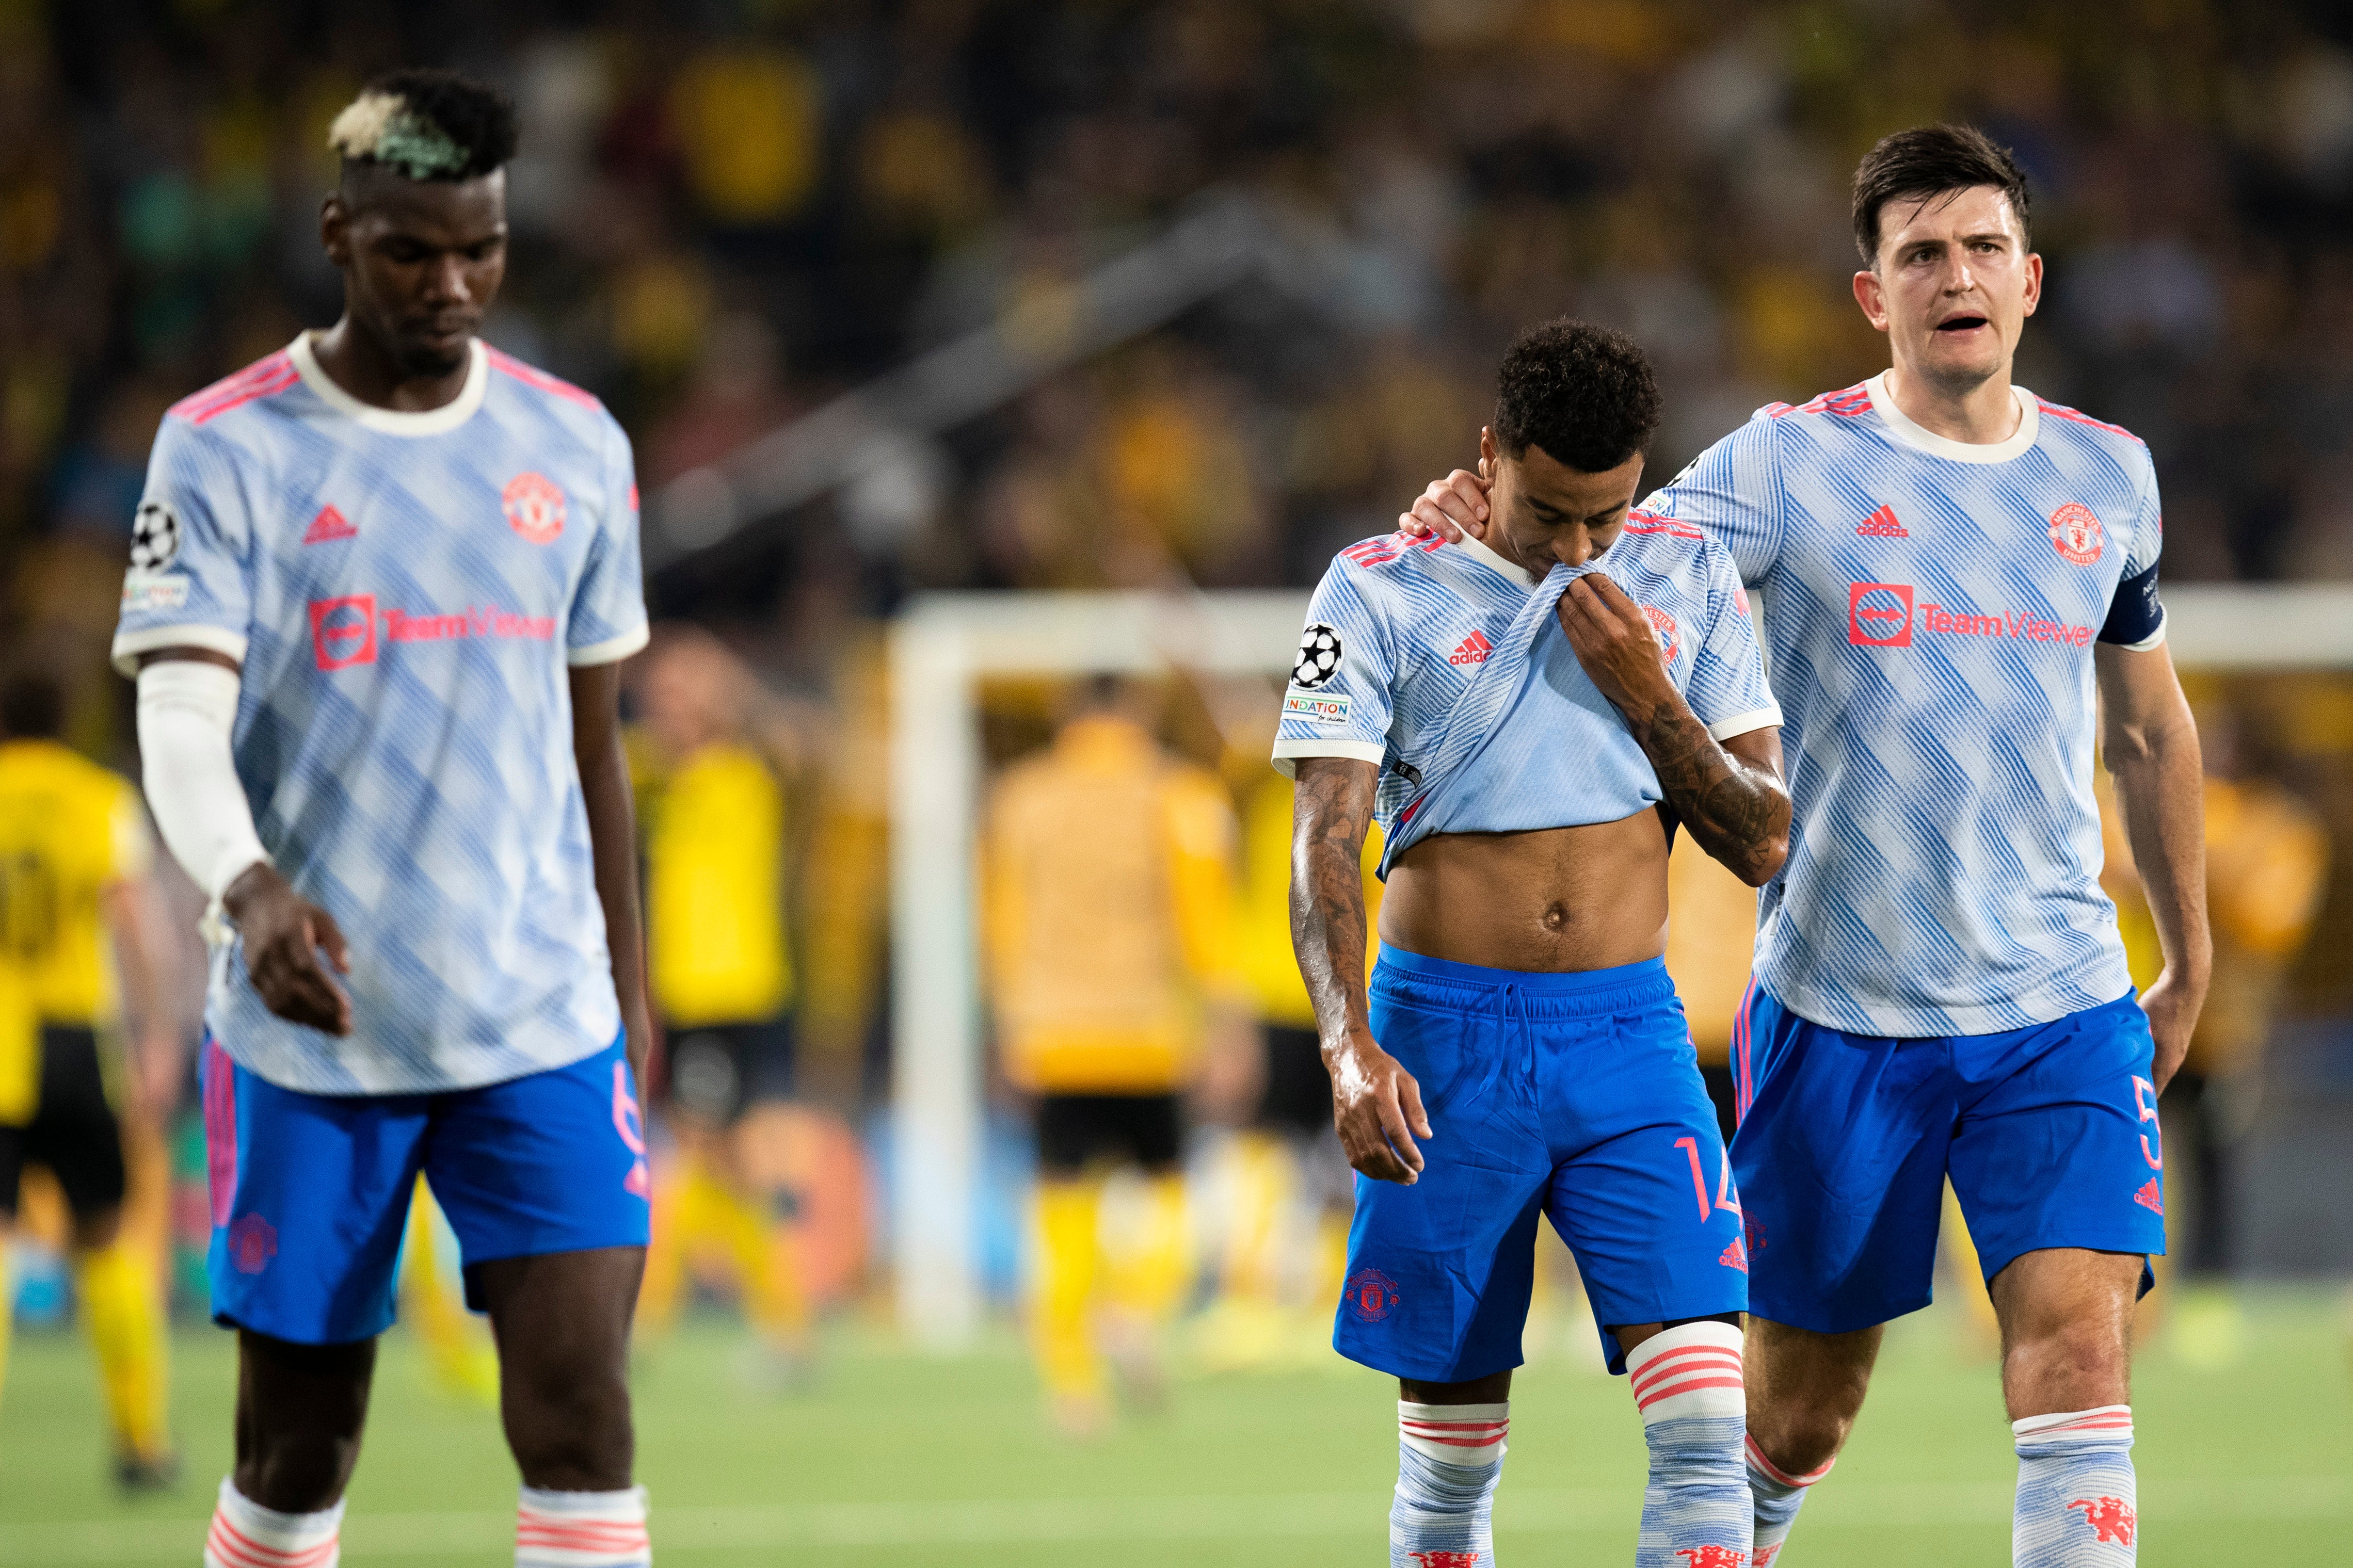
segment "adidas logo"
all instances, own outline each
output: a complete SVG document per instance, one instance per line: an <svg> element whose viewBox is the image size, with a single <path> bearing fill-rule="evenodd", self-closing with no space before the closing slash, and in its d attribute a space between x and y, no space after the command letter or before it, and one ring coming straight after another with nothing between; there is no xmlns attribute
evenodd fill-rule
<svg viewBox="0 0 2353 1568"><path fill-rule="evenodd" d="M1493 652L1493 645L1481 632L1474 630L1460 643L1449 657L1449 663L1455 666L1473 666L1484 663Z"/></svg>
<svg viewBox="0 0 2353 1568"><path fill-rule="evenodd" d="M1736 1269L1745 1273L1748 1271L1747 1253L1742 1237L1736 1236L1718 1258L1720 1265Z"/></svg>
<svg viewBox="0 0 2353 1568"><path fill-rule="evenodd" d="M356 537L357 531L335 507L328 505L320 511L309 526L301 541L305 545Z"/></svg>
<svg viewBox="0 0 2353 1568"><path fill-rule="evenodd" d="M1896 517L1891 506L1883 504L1862 522L1855 531L1857 536L1871 537L1906 538L1911 537Z"/></svg>
<svg viewBox="0 0 2353 1568"><path fill-rule="evenodd" d="M2135 1194L2135 1202L2162 1216L2164 1213L2161 1192L2157 1179L2151 1178Z"/></svg>

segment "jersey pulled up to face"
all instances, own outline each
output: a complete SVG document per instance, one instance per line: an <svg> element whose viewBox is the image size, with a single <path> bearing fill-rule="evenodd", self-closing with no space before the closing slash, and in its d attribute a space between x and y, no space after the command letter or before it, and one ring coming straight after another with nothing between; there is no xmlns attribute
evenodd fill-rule
<svg viewBox="0 0 2353 1568"><path fill-rule="evenodd" d="M1638 510L1609 550L1580 569L1556 565L1541 580L1474 539L1455 545L1398 534L1361 542L1338 554L1314 595L1275 747L1275 766L1290 773L1301 757L1348 756L1380 766L1375 808L1387 840L1382 873L1416 842L1433 834L1526 831L1617 821L1662 799L1654 771L1620 714L1586 675L1554 613L1561 594L1585 572L1607 574L1651 619L1672 682L1718 740L1778 722L1745 598L1727 554L1699 530L1667 516Z"/></svg>
<svg viewBox="0 0 2353 1568"><path fill-rule="evenodd" d="M2013 438L1994 447L1957 444L1914 426L1876 379L1796 407L1771 405L1704 453L1649 502L1697 522L1726 544L1746 582L1760 589L1774 688L1788 714L1785 742L1795 814L1788 862L1762 895L1755 975L1768 992L1799 1016L1849 1032L1909 1037L2010 1031L2113 1002L2131 987L2113 906L2096 885L2104 854L2092 783L2095 698L2093 651L2123 581L2153 573L2162 543L2156 476L2146 447L2128 433L2018 391L2021 422Z"/></svg>
<svg viewBox="0 0 2353 1568"><path fill-rule="evenodd" d="M237 1061L269 1082L311 1093L405 1093L474 1087L569 1064L607 1047L620 1026L574 750L567 668L624 658L647 641L632 460L626 436L592 396L479 344L461 395L443 409L407 415L358 403L321 372L307 338L174 407L157 434L113 654L127 673L141 653L178 645L216 650L243 661L234 754L265 848L296 889L332 915L350 943L354 1034L343 1040L275 1017L259 1000L236 939L214 951L206 1024Z"/></svg>

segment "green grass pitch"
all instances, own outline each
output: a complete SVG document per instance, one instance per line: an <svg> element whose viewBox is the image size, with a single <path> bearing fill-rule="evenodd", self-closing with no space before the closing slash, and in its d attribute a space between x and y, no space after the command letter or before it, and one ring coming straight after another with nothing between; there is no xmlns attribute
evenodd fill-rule
<svg viewBox="0 0 2353 1568"><path fill-rule="evenodd" d="M1395 1466L1390 1384L1343 1363L1278 1374L1179 1377L1166 1409L1090 1445L1065 1441L1045 1428L1027 1370L1009 1334L953 1362L911 1357L857 1328L839 1331L814 1391L779 1398L744 1374L741 1334L706 1320L648 1359L638 1373L640 1472L651 1489L659 1560L706 1568L793 1563L902 1568L1373 1564L1385 1563L1385 1513ZM2155 1568L2343 1561L2353 1544L2353 1388L2341 1306L2327 1294L2283 1292L2253 1297L2243 1360L2228 1371L2196 1371L2156 1348L2136 1374L2143 1564ZM1808 1508L1785 1561L1789 1568L2006 1564L2012 1462L1992 1366L1963 1351L1942 1308L1898 1325L1852 1447ZM227 1334L190 1330L176 1342L176 1420L189 1464L177 1496L124 1504L111 1492L91 1371L79 1342L57 1335L20 1336L0 1421L0 1565L194 1564L211 1494L227 1463L233 1349ZM437 1568L509 1563L514 1481L491 1413L436 1392L414 1347L397 1333L388 1342L344 1538L346 1564ZM1642 1474L1639 1424L1622 1384L1555 1358L1522 1373L1496 1537L1505 1564L1630 1563Z"/></svg>

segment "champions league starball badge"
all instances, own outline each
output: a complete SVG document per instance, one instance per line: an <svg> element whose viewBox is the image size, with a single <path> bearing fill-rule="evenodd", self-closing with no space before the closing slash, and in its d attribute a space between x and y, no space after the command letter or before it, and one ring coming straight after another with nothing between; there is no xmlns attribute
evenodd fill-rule
<svg viewBox="0 0 2353 1568"><path fill-rule="evenodd" d="M1341 640L1335 627L1325 623L1312 623L1304 630L1291 678L1293 686L1308 690L1319 689L1335 678L1343 652Z"/></svg>
<svg viewBox="0 0 2353 1568"><path fill-rule="evenodd" d="M153 573L164 569L175 558L181 543L182 529L175 512L167 503L160 500L143 501L135 513L131 551L131 565L135 572Z"/></svg>

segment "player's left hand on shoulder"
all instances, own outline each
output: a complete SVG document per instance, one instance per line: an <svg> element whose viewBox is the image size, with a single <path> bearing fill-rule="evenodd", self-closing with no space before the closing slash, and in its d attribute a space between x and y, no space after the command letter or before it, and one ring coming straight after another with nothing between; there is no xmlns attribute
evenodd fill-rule
<svg viewBox="0 0 2353 1568"><path fill-rule="evenodd" d="M1490 514L1487 494L1491 482L1470 470L1455 469L1444 479L1432 481L1398 521L1398 531L1419 538L1435 534L1451 542L1459 542L1466 536L1483 539Z"/></svg>
<svg viewBox="0 0 2353 1568"><path fill-rule="evenodd" d="M1622 709L1652 702L1672 693L1658 637L1642 610L1608 575L1595 571L1573 581L1559 600L1556 614L1583 668L1604 696Z"/></svg>

